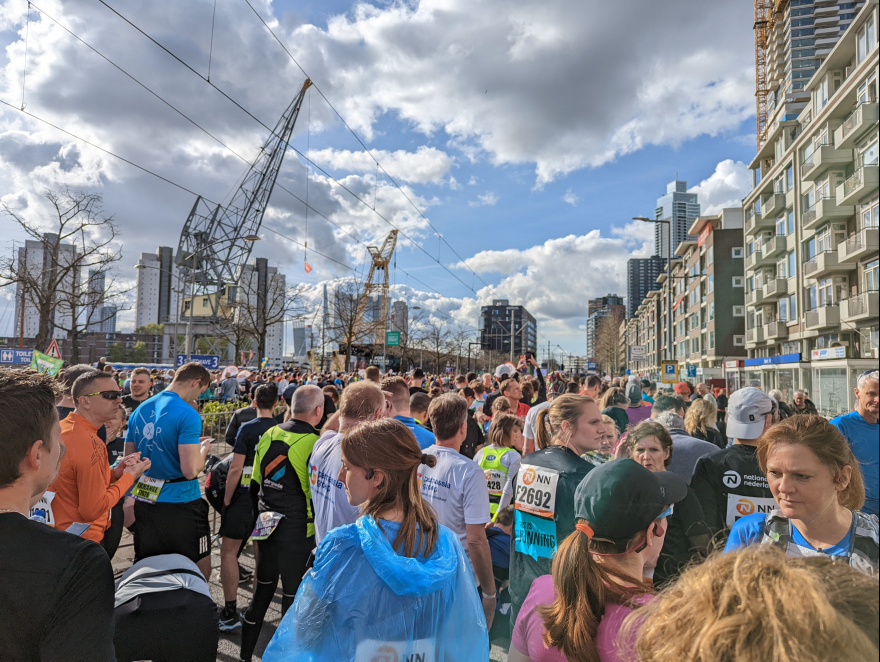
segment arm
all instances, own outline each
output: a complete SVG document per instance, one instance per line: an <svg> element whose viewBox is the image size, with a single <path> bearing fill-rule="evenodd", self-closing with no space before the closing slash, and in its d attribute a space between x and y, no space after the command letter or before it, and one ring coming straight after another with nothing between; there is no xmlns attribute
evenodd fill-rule
<svg viewBox="0 0 880 662"><path fill-rule="evenodd" d="M123 456L127 456L132 454L136 452L136 445L134 442L126 440L124 443L124 451Z"/></svg>
<svg viewBox="0 0 880 662"><path fill-rule="evenodd" d="M508 662L531 662L531 658L530 658L525 654L519 651L515 646L511 645L508 655Z"/></svg>
<svg viewBox="0 0 880 662"><path fill-rule="evenodd" d="M513 495L513 481L519 470L521 462L521 456L514 459L508 469L507 478L502 493L498 507L498 511L511 503ZM504 456L506 457L512 454L512 452Z"/></svg>
<svg viewBox="0 0 880 662"><path fill-rule="evenodd" d="M120 479L114 483L109 484L104 472L107 465L106 458L103 466L92 466L90 459L87 463L79 465L76 470L76 476L79 513L86 522L92 522L106 515L109 511L133 485L135 481L145 470L136 465L126 469Z"/></svg>
<svg viewBox="0 0 880 662"><path fill-rule="evenodd" d="M178 450L180 467L183 477L187 479L195 479L203 471L210 448L209 438L200 438L202 424L200 415L194 411L182 423L178 439Z"/></svg>
<svg viewBox="0 0 880 662"><path fill-rule="evenodd" d="M468 554L482 591L488 595L496 594L496 587L492 566L491 553L484 524L466 524L466 533L468 544ZM486 617L487 628L491 628L497 599L487 600L480 595Z"/></svg>
<svg viewBox="0 0 880 662"><path fill-rule="evenodd" d="M538 397L534 404L539 404L547 401L547 396L546 383L543 374L536 360L532 357L529 362L535 369L536 376L539 382L539 386Z"/></svg>
<svg viewBox="0 0 880 662"><path fill-rule="evenodd" d="M238 415L239 409L233 415L230 420L225 433L225 442L231 447L235 445L236 438L241 425Z"/></svg>
<svg viewBox="0 0 880 662"><path fill-rule="evenodd" d="M719 517L719 510L718 497L712 486L711 468L703 457L698 459L690 485L700 504L703 509L706 524L709 530L709 535L713 536L725 528L723 517Z"/></svg>
<svg viewBox="0 0 880 662"><path fill-rule="evenodd" d="M245 455L235 453L229 467L227 477L224 501L224 505L230 505L233 497L239 485L243 471L245 459Z"/></svg>

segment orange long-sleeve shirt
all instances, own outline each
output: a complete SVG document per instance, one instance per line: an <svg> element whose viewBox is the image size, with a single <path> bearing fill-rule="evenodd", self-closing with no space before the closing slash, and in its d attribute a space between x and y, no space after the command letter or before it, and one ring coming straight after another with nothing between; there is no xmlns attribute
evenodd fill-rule
<svg viewBox="0 0 880 662"><path fill-rule="evenodd" d="M58 476L48 490L55 492L52 508L55 520L55 529L66 530L72 522L88 523L92 525L81 537L100 543L109 522L109 511L135 482L131 474L125 474L114 484L110 470L106 445L97 435L98 428L74 411L61 421L61 440L67 448Z"/></svg>

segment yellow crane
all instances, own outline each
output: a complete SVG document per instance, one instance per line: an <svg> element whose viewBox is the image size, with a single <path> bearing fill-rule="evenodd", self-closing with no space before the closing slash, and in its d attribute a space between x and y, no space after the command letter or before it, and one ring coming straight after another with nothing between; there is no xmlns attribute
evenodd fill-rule
<svg viewBox="0 0 880 662"><path fill-rule="evenodd" d="M756 96L756 126L757 144L759 151L765 139L768 119L768 99L770 91L770 81L768 80L767 65L768 46L776 20L776 16L785 10L790 0L755 0L755 19L753 27L755 36Z"/></svg>

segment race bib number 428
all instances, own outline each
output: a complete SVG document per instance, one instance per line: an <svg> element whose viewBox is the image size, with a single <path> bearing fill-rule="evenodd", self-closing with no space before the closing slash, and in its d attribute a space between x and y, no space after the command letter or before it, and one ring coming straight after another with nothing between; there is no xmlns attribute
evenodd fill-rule
<svg viewBox="0 0 880 662"><path fill-rule="evenodd" d="M550 519L554 519L557 487L559 474L556 470L529 465L521 465L517 477L516 493L514 497L514 506L516 510L526 512L536 516Z"/></svg>

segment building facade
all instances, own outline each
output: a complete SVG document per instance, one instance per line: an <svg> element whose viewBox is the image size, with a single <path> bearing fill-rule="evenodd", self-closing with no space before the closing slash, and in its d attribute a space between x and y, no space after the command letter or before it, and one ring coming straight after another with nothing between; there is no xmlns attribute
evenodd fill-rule
<svg viewBox="0 0 880 662"><path fill-rule="evenodd" d="M26 240L23 246L19 247L17 257L19 269L28 274L27 281L32 284L39 282L44 283L43 291L48 291L52 271L56 268L53 262L53 254L57 245L57 264L70 266L78 259L78 253L74 245L59 243L59 235L52 233L45 233L42 240ZM40 318L38 306L26 283L16 283L14 336L34 339L38 334ZM67 337L66 329L72 328L73 318L70 305L59 295L57 302L53 302L49 322L51 338L62 339ZM80 291L81 285L81 274L75 269L69 271L59 284L62 290L72 293Z"/></svg>
<svg viewBox="0 0 880 662"><path fill-rule="evenodd" d="M623 298L615 294L608 294L602 297L596 298L588 301L588 306L586 326L586 355L589 361L596 361L598 357L597 341L599 337L599 329L605 319L610 317L616 320L615 327L626 317L626 306Z"/></svg>
<svg viewBox="0 0 880 662"><path fill-rule="evenodd" d="M666 194L657 199L657 206L655 210L655 219L669 221L668 223L655 223L655 255L664 258L668 258L670 249L669 232L672 231L672 250L680 243L688 238L688 229L701 212L697 194L687 193L687 183L676 179L668 184Z"/></svg>
<svg viewBox="0 0 880 662"><path fill-rule="evenodd" d="M269 267L267 258L258 258L251 259L251 262L242 266L234 297L234 315L244 319L244 324L256 329L265 329L265 355L272 362L282 361L284 354L284 328L287 309L286 276L275 267ZM256 351L258 339L256 337L254 347Z"/></svg>
<svg viewBox="0 0 880 662"><path fill-rule="evenodd" d="M853 408L852 386L859 371L877 366L878 350L878 22L878 0L867 1L803 86L806 101L794 120L779 110L771 118L766 139L751 164L754 188L744 200L745 222L746 345L745 380L768 389L776 388L789 398L794 389L806 389L822 414L837 415Z"/></svg>
<svg viewBox="0 0 880 662"><path fill-rule="evenodd" d="M135 267L137 271L135 316L135 329L151 324L162 324L177 322L179 303L186 291L186 283L182 282L181 274L173 258L173 249L169 247L158 247L156 253L141 253L140 258Z"/></svg>
<svg viewBox="0 0 880 662"><path fill-rule="evenodd" d="M627 317L631 318L636 316L636 312L647 294L656 286L656 279L666 268L666 260L658 255L647 258L634 258L627 261Z"/></svg>
<svg viewBox="0 0 880 662"><path fill-rule="evenodd" d="M482 306L479 325L481 348L486 351L493 351L508 355L515 363L519 356L528 353L537 354L537 326L535 318L522 306L511 305L507 299L495 299L491 306Z"/></svg>

